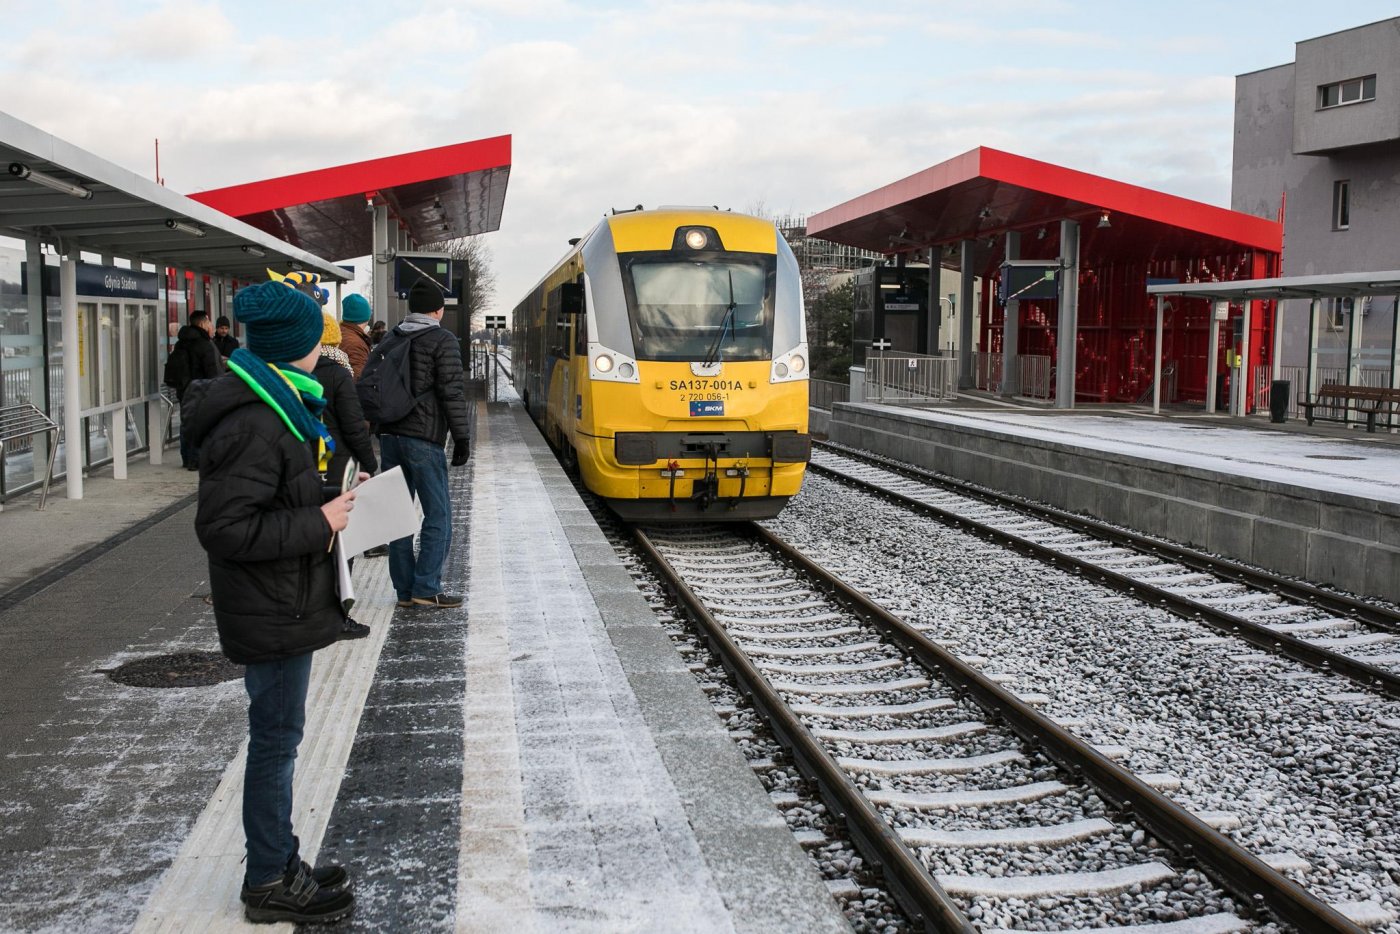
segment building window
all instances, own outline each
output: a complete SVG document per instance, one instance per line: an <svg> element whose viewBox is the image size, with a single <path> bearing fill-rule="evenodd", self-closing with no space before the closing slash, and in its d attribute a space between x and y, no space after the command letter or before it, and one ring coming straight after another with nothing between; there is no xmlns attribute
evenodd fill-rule
<svg viewBox="0 0 1400 934"><path fill-rule="evenodd" d="M1329 298L1326 303L1326 322L1328 331L1341 331L1346 326L1347 318L1351 313L1354 307L1354 298Z"/></svg>
<svg viewBox="0 0 1400 934"><path fill-rule="evenodd" d="M1318 108L1323 109L1374 100L1376 87L1376 75L1363 77L1321 86L1318 89Z"/></svg>
<svg viewBox="0 0 1400 934"><path fill-rule="evenodd" d="M1349 180L1335 180L1334 185L1332 215L1332 229L1337 230L1344 230L1349 229Z"/></svg>

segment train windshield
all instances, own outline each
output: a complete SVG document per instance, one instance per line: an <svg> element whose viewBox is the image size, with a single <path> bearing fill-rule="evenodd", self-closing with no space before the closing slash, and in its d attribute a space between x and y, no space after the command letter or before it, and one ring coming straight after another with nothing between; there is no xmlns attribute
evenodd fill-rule
<svg viewBox="0 0 1400 934"><path fill-rule="evenodd" d="M770 359L771 353L776 265L774 256L724 254L678 259L675 254L624 254L620 257L637 358L660 361L746 361Z"/></svg>

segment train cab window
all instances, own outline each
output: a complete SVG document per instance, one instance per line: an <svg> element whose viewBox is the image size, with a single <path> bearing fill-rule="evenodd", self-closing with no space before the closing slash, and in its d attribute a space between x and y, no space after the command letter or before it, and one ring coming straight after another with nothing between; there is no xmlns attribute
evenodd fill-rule
<svg viewBox="0 0 1400 934"><path fill-rule="evenodd" d="M720 360L764 360L771 356L777 259L771 256L726 254L714 257L677 259L672 253L654 255L634 254L621 256L624 266L624 284L638 359L682 361L701 359L714 352Z"/></svg>

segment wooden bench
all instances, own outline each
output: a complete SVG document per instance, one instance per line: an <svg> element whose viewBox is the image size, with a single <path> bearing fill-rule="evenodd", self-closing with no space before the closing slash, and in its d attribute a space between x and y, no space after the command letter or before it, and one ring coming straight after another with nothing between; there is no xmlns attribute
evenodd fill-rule
<svg viewBox="0 0 1400 934"><path fill-rule="evenodd" d="M1310 427L1316 418L1345 422L1349 421L1350 410L1354 408L1366 416L1367 433L1375 433L1377 416L1383 412L1393 414L1400 410L1400 389L1327 383L1323 385L1312 397L1300 397L1299 402L1304 411L1307 423ZM1315 412L1316 407L1334 410L1331 415L1318 416Z"/></svg>

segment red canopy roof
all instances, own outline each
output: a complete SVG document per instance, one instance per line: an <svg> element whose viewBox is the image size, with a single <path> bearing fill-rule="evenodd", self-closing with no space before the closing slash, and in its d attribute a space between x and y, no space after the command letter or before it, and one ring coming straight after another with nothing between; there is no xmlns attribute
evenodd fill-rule
<svg viewBox="0 0 1400 934"><path fill-rule="evenodd" d="M1023 231L1022 250L1027 257L1037 257L1058 243L1058 220L1073 219L1081 221L1081 253L1103 259L1152 259L1254 250L1279 253L1283 244L1281 223L984 147L978 148L808 218L807 235L878 252L895 253L969 239L984 240L1009 230ZM1103 211L1109 212L1109 228L1097 227ZM1044 240L1035 237L1041 227L1047 228ZM995 244L985 257L997 252Z"/></svg>
<svg viewBox="0 0 1400 934"><path fill-rule="evenodd" d="M418 244L428 244L499 229L511 163L511 136L505 135L269 179L190 195L192 199L229 214L286 241L328 259L347 259L372 252L372 222L365 208L367 195L378 195Z"/></svg>

